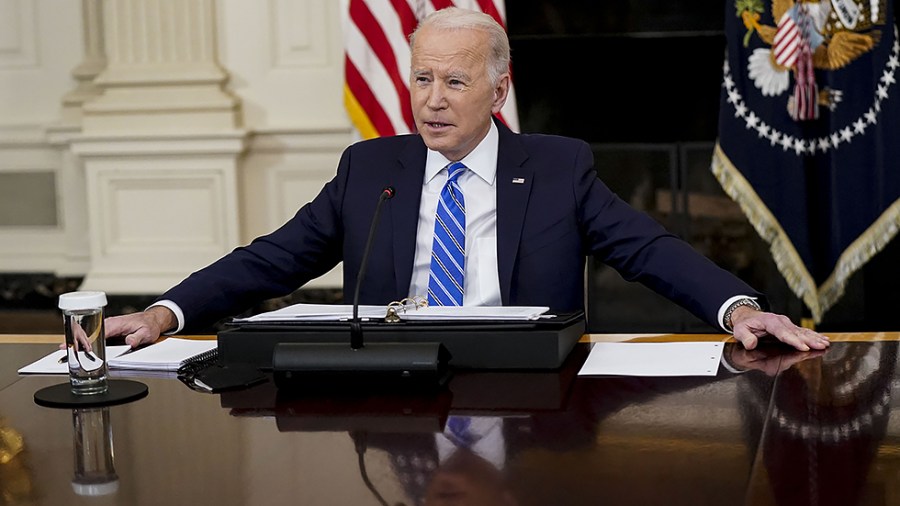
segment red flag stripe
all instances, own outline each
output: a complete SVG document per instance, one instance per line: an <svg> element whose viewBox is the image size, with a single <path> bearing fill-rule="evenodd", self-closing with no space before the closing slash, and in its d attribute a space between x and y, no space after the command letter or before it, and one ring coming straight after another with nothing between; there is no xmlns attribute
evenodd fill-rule
<svg viewBox="0 0 900 506"><path fill-rule="evenodd" d="M389 0L350 0L354 2L366 2L369 11L377 22L374 29L381 30L395 56L394 62L378 56L363 32L353 21L348 12L345 24L345 54L352 61L360 75L364 78L371 93L391 122L393 133L408 133L412 127L406 118L411 117L411 113L403 114L410 110L408 89L404 80L402 91L397 92L397 79L389 74L388 68L394 68L399 76L408 76L409 52L408 42L402 33L401 22ZM356 118L363 116L361 111L347 110L358 129L366 137L385 135L375 130L371 124L359 123Z"/></svg>
<svg viewBox="0 0 900 506"><path fill-rule="evenodd" d="M350 2L350 15L352 20L368 42L370 47L383 66L394 86L396 93L401 104L407 104L409 93L405 76L401 77L396 63L397 58L387 38L378 22L364 2ZM401 113L404 120L411 129L414 124L411 107L401 107Z"/></svg>
<svg viewBox="0 0 900 506"><path fill-rule="evenodd" d="M397 135L390 119L369 87L366 81L349 58L345 58L345 76L347 84L355 98L360 104L372 124L381 136Z"/></svg>
<svg viewBox="0 0 900 506"><path fill-rule="evenodd" d="M505 18L501 14L493 0L478 0L478 4L481 11L492 16L500 25L506 28Z"/></svg>
<svg viewBox="0 0 900 506"><path fill-rule="evenodd" d="M454 0L432 0L431 2L433 6L434 10L439 10L444 8L449 7L454 5Z"/></svg>
<svg viewBox="0 0 900 506"><path fill-rule="evenodd" d="M391 4L396 12L402 27L404 37L408 40L408 36L413 32L418 22L415 11L410 6L406 0L391 0Z"/></svg>

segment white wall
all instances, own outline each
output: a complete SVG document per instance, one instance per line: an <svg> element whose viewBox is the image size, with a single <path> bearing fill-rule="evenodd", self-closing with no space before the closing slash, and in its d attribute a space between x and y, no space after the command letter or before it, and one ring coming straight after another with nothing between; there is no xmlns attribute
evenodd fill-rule
<svg viewBox="0 0 900 506"><path fill-rule="evenodd" d="M343 55L340 18L343 2L325 0L0 0L0 199L0 272L44 272L87 277L86 286L114 293L157 293L237 246L284 223L332 177L341 151L356 138L343 108ZM334 271L311 286L340 286L340 272ZM184 189L183 181L193 181L190 192Z"/></svg>
<svg viewBox="0 0 900 506"><path fill-rule="evenodd" d="M63 154L46 140L46 127L59 119L61 97L75 85L70 71L81 57L81 23L71 22L80 18L79 2L66 2L19 0L0 0L0 197L8 203L0 209L3 214L0 229L0 271L63 271L66 260L64 235L67 218L57 201L59 193L66 191L61 173ZM36 187L32 182L44 179L43 187Z"/></svg>

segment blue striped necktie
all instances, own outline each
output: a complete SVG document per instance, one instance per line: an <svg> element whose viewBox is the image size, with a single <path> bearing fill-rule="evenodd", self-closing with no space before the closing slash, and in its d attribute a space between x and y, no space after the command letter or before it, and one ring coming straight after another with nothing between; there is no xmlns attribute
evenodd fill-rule
<svg viewBox="0 0 900 506"><path fill-rule="evenodd" d="M464 197L458 183L458 178L467 169L461 162L454 162L447 167L448 179L441 192L437 206L428 290L428 301L430 305L451 306L461 306L463 302L465 262L465 229L466 225Z"/></svg>

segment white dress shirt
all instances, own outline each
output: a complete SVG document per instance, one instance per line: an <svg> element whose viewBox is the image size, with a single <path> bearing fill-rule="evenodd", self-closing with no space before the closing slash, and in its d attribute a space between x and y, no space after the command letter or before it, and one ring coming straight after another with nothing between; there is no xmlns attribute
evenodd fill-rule
<svg viewBox="0 0 900 506"><path fill-rule="evenodd" d="M500 417L482 416L471 416L470 421L470 432L474 443L468 449L494 466L497 470L503 470L506 463L506 446L503 431L504 420ZM461 448L447 432L435 434L435 441L438 454L438 462L443 463Z"/></svg>
<svg viewBox="0 0 900 506"><path fill-rule="evenodd" d="M466 249L463 306L502 306L497 259L496 177L499 137L497 128L492 121L490 131L477 147L461 161L469 169L460 176L458 181L464 197L466 210ZM452 162L438 152L428 149L422 193L419 211L415 257L409 295L427 296L430 271L436 209L441 191L447 182L448 174L446 166Z"/></svg>

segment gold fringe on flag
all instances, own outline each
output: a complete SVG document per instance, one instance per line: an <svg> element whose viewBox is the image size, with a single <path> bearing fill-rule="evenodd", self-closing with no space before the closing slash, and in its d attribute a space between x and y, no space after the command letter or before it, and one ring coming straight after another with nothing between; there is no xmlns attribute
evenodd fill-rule
<svg viewBox="0 0 900 506"><path fill-rule="evenodd" d="M819 288L814 281L791 241L775 217L717 143L714 151L711 168L723 189L739 206L757 232L769 245L775 264L791 289L808 307L815 322L820 323L824 314L840 299L851 276L893 239L900 230L900 199L891 205L874 223L841 254L832 273Z"/></svg>

